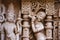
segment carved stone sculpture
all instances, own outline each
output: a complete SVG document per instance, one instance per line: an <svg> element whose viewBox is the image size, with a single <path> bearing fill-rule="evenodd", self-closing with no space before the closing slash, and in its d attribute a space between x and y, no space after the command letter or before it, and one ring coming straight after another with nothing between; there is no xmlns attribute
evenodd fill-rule
<svg viewBox="0 0 60 40"><path fill-rule="evenodd" d="M30 4L32 3L25 1L27 2L22 1L22 14L23 18L22 16L23 20L23 23L22 21L23 27L22 25L23 29L23 35L21 36L23 36L22 40L29 40L29 35L30 31L29 33L30 25L29 21L30 21L28 14L29 15L31 12L31 5Z"/></svg>
<svg viewBox="0 0 60 40"><path fill-rule="evenodd" d="M46 34L47 40L52 40L52 28L53 30L52 21L52 15L47 15L46 24L45 29L46 27Z"/></svg>
<svg viewBox="0 0 60 40"><path fill-rule="evenodd" d="M47 22L46 25L45 29L46 27L46 33L47 39L52 39L52 29L53 27L51 22Z"/></svg>
<svg viewBox="0 0 60 40"><path fill-rule="evenodd" d="M59 21L58 32L58 40L60 40L60 21Z"/></svg>
<svg viewBox="0 0 60 40"><path fill-rule="evenodd" d="M46 14L45 13L41 11L42 12L38 12L36 18L35 16L31 17L33 16L29 16L32 18L32 29L35 34L37 40L46 40L46 38L43 32L44 28L44 26L41 21L42 20L45 18ZM36 19L37 16L38 19Z"/></svg>
<svg viewBox="0 0 60 40"><path fill-rule="evenodd" d="M4 24L3 22L2 29L2 33L4 28L6 32L6 40L16 40L16 35L14 34L18 32L17 31L15 23L15 17L14 19L15 16L14 11L14 7L12 3L11 3L8 8L8 13L6 15L6 20L7 20Z"/></svg>
<svg viewBox="0 0 60 40"><path fill-rule="evenodd" d="M4 5L3 4L0 4L0 28L1 36L1 40L60 40L60 2L57 1L59 0L22 0L22 2L15 0L14 1L10 0L6 0L6 3L5 0L4 1L2 0L1 3L4 3ZM16 15L17 16L19 17L16 17L16 21L15 18L15 13L19 15ZM4 6L5 4L6 8L6 10L5 12L5 7ZM5 16L4 12L5 13L7 14ZM14 4L11 3L12 1L13 3ZM8 5L10 7L7 7ZM8 12L7 10L8 8ZM9 4L10 3L12 4ZM20 13L21 12L23 13ZM5 38L7 39L4 39Z"/></svg>
<svg viewBox="0 0 60 40"><path fill-rule="evenodd" d="M24 18L23 25L23 40L29 40L29 28L30 28L28 16L28 11L24 11L23 14L23 20Z"/></svg>

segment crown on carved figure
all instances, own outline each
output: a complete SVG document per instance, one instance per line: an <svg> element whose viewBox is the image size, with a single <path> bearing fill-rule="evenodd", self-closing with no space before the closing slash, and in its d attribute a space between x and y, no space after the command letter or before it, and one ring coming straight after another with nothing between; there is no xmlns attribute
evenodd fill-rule
<svg viewBox="0 0 60 40"><path fill-rule="evenodd" d="M14 13L14 7L13 3L10 3L8 7L8 12Z"/></svg>
<svg viewBox="0 0 60 40"><path fill-rule="evenodd" d="M8 11L7 12L9 13L6 14L7 20L11 21L15 21L15 13L13 12L15 12L13 3L10 3L8 7Z"/></svg>

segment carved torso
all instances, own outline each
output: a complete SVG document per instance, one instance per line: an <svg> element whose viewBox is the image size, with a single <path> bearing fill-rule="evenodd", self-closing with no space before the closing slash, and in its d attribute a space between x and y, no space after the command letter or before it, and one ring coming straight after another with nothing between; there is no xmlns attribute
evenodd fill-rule
<svg viewBox="0 0 60 40"><path fill-rule="evenodd" d="M4 29L5 28L7 35L13 33L14 33L14 28L16 28L16 25L13 23L5 22L3 25Z"/></svg>
<svg viewBox="0 0 60 40"><path fill-rule="evenodd" d="M35 24L35 27L37 31L38 32L44 29L44 27L42 23L40 22L39 22Z"/></svg>

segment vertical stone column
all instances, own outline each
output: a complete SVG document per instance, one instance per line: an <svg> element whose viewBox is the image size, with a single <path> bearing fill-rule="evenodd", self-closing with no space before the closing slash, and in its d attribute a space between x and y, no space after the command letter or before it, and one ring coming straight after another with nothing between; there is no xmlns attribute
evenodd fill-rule
<svg viewBox="0 0 60 40"><path fill-rule="evenodd" d="M52 23L50 22L45 23L47 24L46 29L46 33L47 39L52 39Z"/></svg>
<svg viewBox="0 0 60 40"><path fill-rule="evenodd" d="M22 13L23 17L22 15L23 21L22 20L23 28L23 38L21 39L25 40L29 40L29 32L30 34L29 30L30 26L29 20L29 16L28 16L31 12L31 3L28 1L24 1L22 0Z"/></svg>
<svg viewBox="0 0 60 40"><path fill-rule="evenodd" d="M46 30L47 40L52 40L53 36L52 38L53 35L52 34L52 27L53 29L52 21L53 23L52 17L55 13L54 2L54 0L46 0L46 10L47 18L46 23L47 21L46 25L47 24L46 26Z"/></svg>
<svg viewBox="0 0 60 40"><path fill-rule="evenodd" d="M53 30L52 21L52 15L48 15L50 16L47 16L46 25L45 29L46 27L46 36L47 40L52 40L52 28Z"/></svg>
<svg viewBox="0 0 60 40"><path fill-rule="evenodd" d="M23 24L24 25L23 28L23 40L29 40L29 26L30 26L28 21L24 21Z"/></svg>
<svg viewBox="0 0 60 40"><path fill-rule="evenodd" d="M23 20L24 18L23 23L23 40L29 40L29 28L30 28L28 16L28 12L26 10L23 14ZM27 14L25 14L26 11Z"/></svg>

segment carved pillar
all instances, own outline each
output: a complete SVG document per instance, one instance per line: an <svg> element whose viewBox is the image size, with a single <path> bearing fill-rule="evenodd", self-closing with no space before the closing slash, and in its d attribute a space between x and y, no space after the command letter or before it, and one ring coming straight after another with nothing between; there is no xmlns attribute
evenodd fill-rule
<svg viewBox="0 0 60 40"><path fill-rule="evenodd" d="M52 39L52 23L51 22L47 22L46 25L47 25L46 28L46 33L47 39Z"/></svg>
<svg viewBox="0 0 60 40"><path fill-rule="evenodd" d="M50 15L48 16L47 17L46 23L47 21L46 25L45 29L46 27L46 34L47 40L52 40L52 28L53 30L52 21L52 16Z"/></svg>
<svg viewBox="0 0 60 40"><path fill-rule="evenodd" d="M55 10L54 7L54 0L46 0L46 10L47 18L46 23L47 21L46 25L47 23L46 28L47 26L46 30L47 40L52 40L53 36L52 38L53 35L52 34L52 27L53 29L52 22L53 22L52 19L53 14L55 14L54 11Z"/></svg>
<svg viewBox="0 0 60 40"><path fill-rule="evenodd" d="M29 28L30 28L28 16L28 11L24 11L26 12L23 12L23 20L24 18L23 25L23 40L29 40Z"/></svg>
<svg viewBox="0 0 60 40"><path fill-rule="evenodd" d="M29 30L30 26L28 21L25 20L23 23L23 40L29 40Z"/></svg>
<svg viewBox="0 0 60 40"><path fill-rule="evenodd" d="M58 40L58 20L59 20L58 16L59 16L57 12L56 5L55 7L55 13L54 11L55 14L53 16L53 27L54 25L53 32L53 40Z"/></svg>
<svg viewBox="0 0 60 40"><path fill-rule="evenodd" d="M21 39L25 40L29 40L29 29L30 27L29 18L28 14L29 15L30 12L31 14L31 7L30 9L31 6L29 1L25 1L23 2L22 3L22 12L23 18L22 16L23 20L23 38Z"/></svg>

